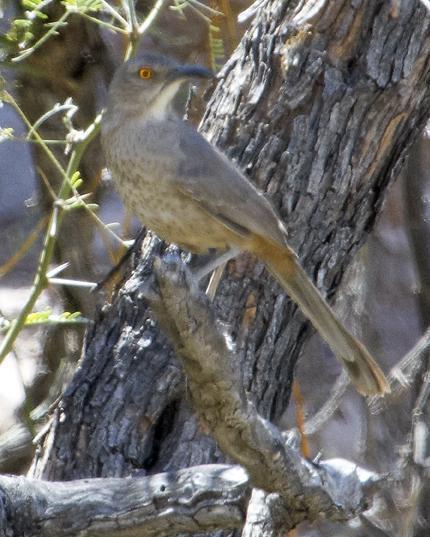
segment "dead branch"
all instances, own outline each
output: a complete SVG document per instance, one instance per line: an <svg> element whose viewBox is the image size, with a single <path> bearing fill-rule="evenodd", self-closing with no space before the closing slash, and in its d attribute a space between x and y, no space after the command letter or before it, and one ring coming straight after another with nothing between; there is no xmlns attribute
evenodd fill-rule
<svg viewBox="0 0 430 537"><path fill-rule="evenodd" d="M381 412L389 405L409 390L411 386L417 379L418 375L423 374L422 367L423 361L427 359L430 349L430 330L429 328L408 353L407 353L401 361L392 368L388 376L388 380L392 392L382 399L379 397L372 398L369 406L372 413L376 414Z"/></svg>
<svg viewBox="0 0 430 537"><path fill-rule="evenodd" d="M237 362L235 355L225 336L217 326L215 316L207 299L193 284L189 273L178 256L170 254L154 261L154 277L152 282L141 287L141 296L147 298L158 320L171 339L176 351L182 360L192 401L202 423L218 442L224 453L246 468L251 478L252 485L268 492L279 494L288 507L289 519L285 526L293 527L303 519L313 520L322 516L335 520L347 520L366 509L365 494L378 477L368 472L360 472L354 464L339 459L317 465L304 460L294 448L285 443L280 430L259 415L252 402L246 396L234 367Z"/></svg>
<svg viewBox="0 0 430 537"><path fill-rule="evenodd" d="M240 528L244 523L246 508L250 492L247 474L239 466L217 465L207 465L169 473L164 473L142 478L121 478L89 479L64 482L53 482L33 480L22 477L0 476L0 537L19 535L29 537L101 536L118 537L138 536L143 537L175 535L179 533L200 533L222 528Z"/></svg>

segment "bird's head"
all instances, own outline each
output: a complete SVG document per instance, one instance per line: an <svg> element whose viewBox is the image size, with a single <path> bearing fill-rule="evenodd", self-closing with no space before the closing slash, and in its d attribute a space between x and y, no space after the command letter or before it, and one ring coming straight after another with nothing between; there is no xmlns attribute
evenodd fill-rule
<svg viewBox="0 0 430 537"><path fill-rule="evenodd" d="M108 108L115 108L119 106L133 114L147 114L159 118L164 117L170 110L172 102L182 83L194 79L207 79L213 77L212 71L198 65L183 65L168 57L159 54L145 53L132 58L120 66L114 76L109 91Z"/></svg>

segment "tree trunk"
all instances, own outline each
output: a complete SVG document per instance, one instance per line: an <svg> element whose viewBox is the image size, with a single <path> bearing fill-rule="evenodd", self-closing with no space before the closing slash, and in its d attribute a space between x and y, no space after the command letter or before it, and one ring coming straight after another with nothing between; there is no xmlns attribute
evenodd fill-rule
<svg viewBox="0 0 430 537"><path fill-rule="evenodd" d="M332 299L346 269L375 222L390 181L398 174L410 144L419 134L427 117L430 101L430 17L422 2L410 0L289 2L275 0L264 2L234 55L223 70L219 85L211 97L201 130L244 169L257 186L266 191L280 211L289 231L290 240L307 270L322 291ZM79 368L52 417L51 426L41 443L32 468L32 476L52 480L70 480L84 477L142 475L225 460L214 441L203 433L189 406L186 380L166 337L157 328L133 278L116 295L111 305L103 305L87 335ZM236 345L237 368L245 388L263 416L277 422L287 408L294 367L303 343L309 334L308 323L256 260L244 254L229 264L214 301L217 317L225 324ZM161 252L163 247L149 236L144 242L142 260L135 259L133 267L142 279L150 269L152 256Z"/></svg>

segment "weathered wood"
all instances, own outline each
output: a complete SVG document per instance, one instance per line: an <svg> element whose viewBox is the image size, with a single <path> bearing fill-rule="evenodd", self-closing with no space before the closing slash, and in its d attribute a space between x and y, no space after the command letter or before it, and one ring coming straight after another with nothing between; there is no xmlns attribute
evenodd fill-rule
<svg viewBox="0 0 430 537"><path fill-rule="evenodd" d="M274 0L264 4L227 67L209 105L202 129L267 191L279 209L302 261L321 289L332 297L348 264L374 224L388 186L401 167L409 145L421 130L430 105L430 16L419 0L400 0L397 16L391 9L391 3L384 0L345 2L339 0L304 2L296 13L296 3ZM112 305L104 306L88 334L80 366L53 417L53 425L34 463L33 475L51 479L70 479L86 476L127 475L142 471L150 473L223 459L221 453L213 441L201 432L189 409L183 373L164 336L160 334L134 286L120 290ZM215 300L217 316L225 323L236 345L236 369L262 417L278 420L287 406L294 365L307 332L307 324L262 268L245 254L230 264ZM136 269L140 277L151 271L150 256L161 251L161 247L149 239Z"/></svg>
<svg viewBox="0 0 430 537"><path fill-rule="evenodd" d="M333 520L346 520L363 510L371 502L364 493L379 480L377 475L362 471L352 463L338 461L337 465L329 462L319 464L310 462L300 456L299 451L288 443L279 429L260 415L242 387L239 376L232 366L237 361L228 339L216 325L216 321L209 301L195 286L179 257L175 259L170 253L168 257L154 260L153 278L140 286L161 326L168 335L184 367L191 401L203 427L217 442L225 455L242 465L248 471L253 487L274 493L281 498L280 510L284 512L284 530L292 528L304 520L314 520L322 517Z"/></svg>
<svg viewBox="0 0 430 537"><path fill-rule="evenodd" d="M0 476L0 536L51 537L81 536L136 537L168 536L180 533L199 533L218 528L237 528L243 526L250 489L246 473L239 466L207 465L145 478L115 478L80 480L65 482L51 482L35 481L21 477Z"/></svg>
<svg viewBox="0 0 430 537"><path fill-rule="evenodd" d="M51 535L173 535L185 531L189 533L244 526L243 519L252 485L272 494L255 491L247 512L246 533L254 535L274 535L292 528L304 520L347 520L365 510L369 504L369 489L374 488L381 478L347 461L340 460L311 463L299 455L297 448L285 439L279 429L260 416L242 388L238 376L232 368L235 353L229 346L228 340L217 325L212 309L206 296L196 288L180 257L168 253L163 260L155 259L153 272L143 281L137 274L126 283L148 300L158 320L171 339L187 373L189 393L205 429L218 441L224 453L243 466L250 476L250 481L242 468L210 465L190 468L176 474L158 474L150 478L96 479L63 483L22 480L18 478L0 478L0 495L4 500L0 507L0 535L12 534L47 537Z"/></svg>
<svg viewBox="0 0 430 537"><path fill-rule="evenodd" d="M213 141L238 162L261 188L267 191L280 210L289 231L290 239L301 259L320 287L332 297L347 266L373 226L389 183L398 173L410 143L416 137L428 114L429 40L429 15L420 2L400 2L397 18L392 12L390 2L359 1L353 3L320 1L305 2L297 13L293 3L266 3L233 57L223 71L223 77L209 104L202 128ZM220 314L225 321L233 323L252 295L257 308L251 334L246 342L246 360L245 379L247 386L272 417L279 416L290 389L282 372L282 353L295 355L303 337L301 316L291 313L288 303L280 303L281 298L271 286L248 286L248 279L232 297L232 283L228 279L221 288L219 298ZM260 276L261 266L247 272L251 281ZM422 17L421 24L415 25L417 16ZM253 374L263 368L265 373Z"/></svg>

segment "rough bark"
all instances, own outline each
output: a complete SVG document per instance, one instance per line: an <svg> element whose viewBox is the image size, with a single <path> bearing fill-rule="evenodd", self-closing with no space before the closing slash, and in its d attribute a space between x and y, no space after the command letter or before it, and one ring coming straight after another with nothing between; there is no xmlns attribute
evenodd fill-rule
<svg viewBox="0 0 430 537"><path fill-rule="evenodd" d="M420 1L402 0L395 14L389 1L321 1L296 4L275 0L264 4L225 70L208 107L202 130L249 174L252 180L272 197L288 227L292 244L320 288L332 298L348 264L372 227L389 184L401 168L408 146L421 131L430 104L430 17ZM123 290L101 311L89 331L79 369L61 401L34 464L32 475L57 480L94 476L123 476L143 471L151 473L224 459L214 442L203 434L189 409L186 385L181 368L164 336L158 330L136 290ZM262 416L277 421L287 406L294 365L308 329L304 319L257 262L245 254L230 264L215 300L217 316L226 324L236 344L237 362L233 364ZM148 238L139 271L150 271L149 257L162 249Z"/></svg>
<svg viewBox="0 0 430 537"><path fill-rule="evenodd" d="M291 446L278 428L261 416L241 385L240 377L232 366L237 360L227 338L216 325L212 309L207 298L196 290L191 278L181 263L171 256L162 262L158 258L154 262L154 283L129 280L127 284L138 285L142 294L148 301L160 325L173 343L177 355L181 360L186 376L190 399L203 427L217 442L225 455L242 465L248 472L252 485L267 492L275 492L283 501L285 510L289 511L288 519L293 527L303 519L312 520L321 516L333 519L348 517L365 505L365 499L360 489L362 481L373 486L378 477L369 475L361 480L359 469L351 463L353 470L336 470L336 466L329 463L311 464L299 454L297 448ZM342 482L342 476L350 472L348 484ZM349 493L339 493L345 487Z"/></svg>
<svg viewBox="0 0 430 537"><path fill-rule="evenodd" d="M349 461L337 460L312 463L301 457L293 443L285 439L279 429L259 415L244 391L233 368L234 354L227 339L218 326L207 297L197 290L179 255L175 258L170 254L162 261L155 259L153 273L142 279L137 270L127 284L148 300L160 324L169 335L187 374L190 397L202 423L210 434L218 441L224 452L242 466L236 467L206 465L187 469L179 473L161 474L145 479L94 479L65 483L23 482L18 478L0 478L0 497L5 498L0 514L0 525L4 534L49 535L56 531L71 535L108 533L115 535L170 535L185 531L192 533L210 529L223 529L242 526L251 486L263 489L265 493L254 491L248 512L245 533L255 535L278 534L294 527L304 520L312 521L323 517L330 520L346 520L368 508L370 491L383 481L378 475L362 470Z"/></svg>
<svg viewBox="0 0 430 537"><path fill-rule="evenodd" d="M248 479L244 470L237 466L207 465L203 467L190 468L177 473L165 473L150 477L130 479L113 478L81 480L66 483L34 481L20 477L0 477L0 536L51 537L75 536L144 537L176 535L179 531L187 533L197 533L221 527L230 528L242 527L244 521L249 494Z"/></svg>
<svg viewBox="0 0 430 537"><path fill-rule="evenodd" d="M422 8L419 3L401 2L397 19L392 15L390 3L363 1L350 5L343 2L306 3L298 13L275 3L266 4L223 73L223 77L207 109L202 128L212 140L239 163L262 189L266 190L277 205L288 227L290 238L302 261L322 289L332 296L349 262L373 225L384 198L384 191L402 163L408 146L428 113L427 109L417 109L418 99L428 100L427 90L421 84L428 76L428 19L419 29L413 22ZM249 301L258 305L251 333L246 344L245 382L270 417L277 418L288 398L289 388L283 375L276 376L272 373L279 370L283 352L294 354L296 345L300 347L303 335L297 327L298 316L283 330L289 320L288 304L279 304L269 296L270 288L241 287L233 295L231 281L227 280L219 292L220 311L224 320L232 324ZM261 267L247 272L254 279ZM273 330L266 331L269 317ZM266 370L261 374L252 374L259 369Z"/></svg>

